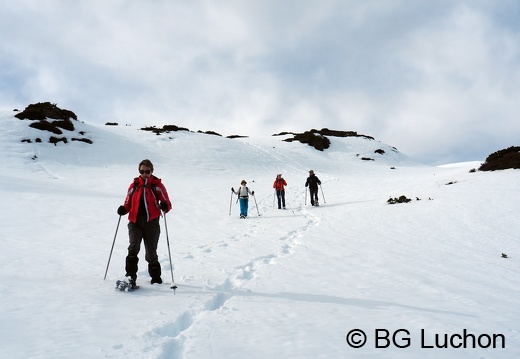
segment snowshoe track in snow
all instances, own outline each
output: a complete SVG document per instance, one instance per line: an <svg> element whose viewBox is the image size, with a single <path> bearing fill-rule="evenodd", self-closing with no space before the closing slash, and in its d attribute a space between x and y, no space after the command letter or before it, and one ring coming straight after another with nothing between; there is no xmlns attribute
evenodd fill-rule
<svg viewBox="0 0 520 359"><path fill-rule="evenodd" d="M280 262L285 257L290 256L300 245L300 240L308 230L319 224L320 220L316 215L301 206L294 210L295 214L288 212L290 217L298 216L299 220L303 219L303 224L286 232L275 241L283 241L275 252L253 258L227 271L226 278L222 283L215 285L195 286L179 284L178 295L182 297L183 293L198 293L194 297L197 302L184 311L173 320L166 320L156 323L144 333L142 338L133 338L127 343L112 347L113 353L105 355L107 358L124 356L132 359L132 353L148 353L151 358L184 358L187 337L185 333L194 325L203 325L205 316L209 313L225 308L226 303L237 296L251 295L252 291L246 288L247 284L255 280L257 272L261 271L271 265ZM254 221L239 222L247 223L246 227L241 229L241 235L236 234L230 236L230 240L239 241L249 236L249 232L261 230L262 224L262 217ZM229 245L226 241L220 241L210 245L199 246L195 248L202 253L211 254L215 246L226 249ZM273 216L282 212L273 208ZM196 254L190 254L184 257L197 258ZM174 300L171 305L176 305Z"/></svg>

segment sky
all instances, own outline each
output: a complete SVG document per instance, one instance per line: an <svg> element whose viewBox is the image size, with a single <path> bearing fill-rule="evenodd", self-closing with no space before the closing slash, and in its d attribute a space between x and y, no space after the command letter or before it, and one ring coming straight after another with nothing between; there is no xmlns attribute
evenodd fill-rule
<svg viewBox="0 0 520 359"><path fill-rule="evenodd" d="M242 1L92 0L79 2L52 0L42 3L36 0L0 1L0 109L22 109L31 103L49 101L76 113L79 120L94 124L113 122L136 125L156 125L173 124L194 130L215 131L223 135L269 136L282 131L300 132L324 128L353 131L372 136L423 163L440 164L467 161L482 161L493 152L519 144L520 132L520 25L520 2L513 0L425 0L417 1L381 0L334 0Z"/></svg>

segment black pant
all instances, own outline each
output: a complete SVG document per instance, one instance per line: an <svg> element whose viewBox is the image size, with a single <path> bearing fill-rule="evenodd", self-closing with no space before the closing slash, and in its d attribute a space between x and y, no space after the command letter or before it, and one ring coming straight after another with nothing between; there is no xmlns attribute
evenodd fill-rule
<svg viewBox="0 0 520 359"><path fill-rule="evenodd" d="M126 260L126 275L135 278L137 277L138 263L138 255L140 251L141 241L144 241L145 251L145 259L148 263L148 270L151 277L154 278L160 277L161 273L161 268L158 259L157 250L160 233L159 217L149 222L146 221L146 217L139 215L135 224L131 222L128 224L129 234L129 241L128 254Z"/></svg>
<svg viewBox="0 0 520 359"><path fill-rule="evenodd" d="M278 199L278 209L281 209L282 204L284 209L285 207L285 191L283 190L276 190L276 194Z"/></svg>
<svg viewBox="0 0 520 359"><path fill-rule="evenodd" d="M311 205L317 204L318 202L318 188L310 188L309 186L310 195Z"/></svg>

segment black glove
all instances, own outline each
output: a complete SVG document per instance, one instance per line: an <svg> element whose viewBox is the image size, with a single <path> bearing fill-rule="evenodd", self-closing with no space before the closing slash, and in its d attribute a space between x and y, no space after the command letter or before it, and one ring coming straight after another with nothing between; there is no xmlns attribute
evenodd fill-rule
<svg viewBox="0 0 520 359"><path fill-rule="evenodd" d="M234 192L234 188L232 186L231 191Z"/></svg>
<svg viewBox="0 0 520 359"><path fill-rule="evenodd" d="M254 191L252 191L252 195L254 196Z"/></svg>
<svg viewBox="0 0 520 359"><path fill-rule="evenodd" d="M167 213L169 211L168 204L165 202L161 202L160 205L161 210L165 213Z"/></svg>
<svg viewBox="0 0 520 359"><path fill-rule="evenodd" d="M117 209L117 213L121 216L126 215L127 213L127 212L126 208L122 205Z"/></svg>

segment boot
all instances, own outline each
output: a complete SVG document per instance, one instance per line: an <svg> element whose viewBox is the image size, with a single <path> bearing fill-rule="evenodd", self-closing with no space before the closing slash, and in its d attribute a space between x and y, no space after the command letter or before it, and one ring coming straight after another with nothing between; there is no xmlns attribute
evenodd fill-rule
<svg viewBox="0 0 520 359"><path fill-rule="evenodd" d="M161 268L160 263L156 262L154 263L149 263L148 265L148 269L151 279L150 283L153 284L155 283L160 284L162 283L161 272Z"/></svg>
<svg viewBox="0 0 520 359"><path fill-rule="evenodd" d="M137 277L138 265L139 258L136 256L132 255L128 255L126 258L126 264L125 268L126 272L126 277L130 277L134 282L135 283Z"/></svg>
<svg viewBox="0 0 520 359"><path fill-rule="evenodd" d="M128 283L129 289L132 290L138 289L139 287L136 283L136 279L133 278L129 276L125 278L126 279Z"/></svg>

